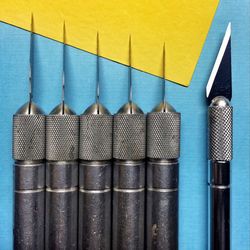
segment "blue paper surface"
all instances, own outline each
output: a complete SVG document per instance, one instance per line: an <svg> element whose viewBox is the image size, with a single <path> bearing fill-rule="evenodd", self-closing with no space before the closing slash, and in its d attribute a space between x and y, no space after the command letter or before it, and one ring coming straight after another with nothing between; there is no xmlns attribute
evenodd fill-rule
<svg viewBox="0 0 250 250"><path fill-rule="evenodd" d="M180 250L200 250L207 249L208 227L208 211L207 174L208 170L207 153L207 107L205 97L205 87L228 23L232 21L232 57L233 91L232 104L234 108L234 158L232 163L231 180L232 184L231 209L232 213L231 228L231 241L233 250L250 250L250 242L250 132L250 26L249 22L250 4L249 0L222 0L218 9L189 89L168 82L166 89L169 102L182 114L181 141L179 209L179 240ZM11 153L12 147L12 116L22 104L28 100L29 46L30 33L0 22L0 193L0 250L12 249L13 205L13 162ZM47 114L60 102L61 94L62 44L39 36L35 36L34 85L34 100ZM79 115L94 101L95 91L95 56L67 46L66 53L66 101ZM100 66L101 92L100 100L112 113L116 112L120 106L127 101L128 91L128 69L124 66L101 58ZM134 100L145 112L149 112L161 99L161 79L139 71L133 70L133 94Z"/></svg>

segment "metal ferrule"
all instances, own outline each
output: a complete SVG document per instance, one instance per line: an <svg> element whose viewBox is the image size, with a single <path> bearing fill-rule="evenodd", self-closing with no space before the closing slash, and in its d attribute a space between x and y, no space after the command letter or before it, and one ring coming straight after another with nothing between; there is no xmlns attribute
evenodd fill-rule
<svg viewBox="0 0 250 250"><path fill-rule="evenodd" d="M14 166L15 176L14 174L15 181L14 185L15 189L14 216L14 249L44 249L44 228L45 206L45 194L44 190L45 186L45 165L44 161L45 157L45 117L40 109L33 103L26 103L21 107L13 117L13 158L15 161Z"/></svg>
<svg viewBox="0 0 250 250"><path fill-rule="evenodd" d="M65 106L66 114L61 114L60 106L56 107L54 112L46 117L46 157L47 161L46 168L46 240L45 249L77 249L77 231L78 193L78 152L79 130L79 117L73 114L74 113Z"/></svg>
<svg viewBox="0 0 250 250"><path fill-rule="evenodd" d="M78 152L79 130L79 117L76 115L52 115L54 114L46 116L46 159L50 161L70 161L78 159Z"/></svg>
<svg viewBox="0 0 250 250"><path fill-rule="evenodd" d="M45 156L45 116L42 114L34 114L30 115L24 114L15 114L13 117L13 146L12 150L13 154L13 159L21 161L35 161L44 160Z"/></svg>
<svg viewBox="0 0 250 250"><path fill-rule="evenodd" d="M114 129L113 156L115 159L113 165L114 170L113 179L113 231L112 246L114 250L137 249L144 249L144 226L145 204L145 165L146 143L146 118L141 109L135 104L129 102L122 107L114 117Z"/></svg>
<svg viewBox="0 0 250 250"><path fill-rule="evenodd" d="M152 112L147 115L147 157L155 159L175 159L179 158L180 154L180 113L174 112Z"/></svg>
<svg viewBox="0 0 250 250"><path fill-rule="evenodd" d="M180 113L178 113L168 104L161 103L152 112L147 115L147 189L147 203L146 248L148 249L167 250L178 249L178 178L179 166L178 159L180 155Z"/></svg>
<svg viewBox="0 0 250 250"><path fill-rule="evenodd" d="M105 107L99 103L93 103L80 117L80 141L79 156L80 160L79 167L79 218L78 241L78 249L100 249L109 250L111 245L111 198L112 152L112 141L113 117Z"/></svg>
<svg viewBox="0 0 250 250"><path fill-rule="evenodd" d="M113 120L112 115L108 114L85 114L80 116L80 139L79 158L82 160L99 161L108 160L112 160L112 136Z"/></svg>
<svg viewBox="0 0 250 250"><path fill-rule="evenodd" d="M232 124L233 113L233 109L228 100L224 97L215 97L212 101L211 105L209 107L208 111L209 133L209 159L215 161L230 161L232 158L232 143L233 133L232 129L233 123Z"/></svg>
<svg viewBox="0 0 250 250"><path fill-rule="evenodd" d="M121 160L138 160L145 159L146 149L146 140L145 136L146 130L146 119L145 115L140 113L132 114L119 113L114 116L114 123L113 154L113 158Z"/></svg>

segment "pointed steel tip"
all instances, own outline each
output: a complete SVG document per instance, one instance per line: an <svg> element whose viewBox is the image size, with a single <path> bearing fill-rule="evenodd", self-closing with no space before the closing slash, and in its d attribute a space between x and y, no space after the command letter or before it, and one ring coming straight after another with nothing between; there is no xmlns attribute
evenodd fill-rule
<svg viewBox="0 0 250 250"><path fill-rule="evenodd" d="M131 34L129 34L129 47L131 51L131 45L132 41Z"/></svg>
<svg viewBox="0 0 250 250"><path fill-rule="evenodd" d="M165 51L166 53L165 43L164 41L162 54L163 58L162 57L163 61L163 66L165 69L165 53L166 55Z"/></svg>
<svg viewBox="0 0 250 250"><path fill-rule="evenodd" d="M33 34L34 28L34 16L32 11L31 14L31 25L30 23L31 27L31 31Z"/></svg>
<svg viewBox="0 0 250 250"><path fill-rule="evenodd" d="M96 53L98 57L99 55L99 33L97 30L96 39Z"/></svg>
<svg viewBox="0 0 250 250"><path fill-rule="evenodd" d="M165 47L165 43L164 41L163 48L163 59L165 62L165 54L166 48Z"/></svg>
<svg viewBox="0 0 250 250"><path fill-rule="evenodd" d="M66 24L64 19L63 24L63 41L65 44L66 30Z"/></svg>
<svg viewBox="0 0 250 250"><path fill-rule="evenodd" d="M97 47L99 44L99 32L97 31L96 37Z"/></svg>
<svg viewBox="0 0 250 250"><path fill-rule="evenodd" d="M132 47L132 40L131 42L132 38L131 40L131 34L129 34L129 67L131 67L132 62L131 61Z"/></svg>

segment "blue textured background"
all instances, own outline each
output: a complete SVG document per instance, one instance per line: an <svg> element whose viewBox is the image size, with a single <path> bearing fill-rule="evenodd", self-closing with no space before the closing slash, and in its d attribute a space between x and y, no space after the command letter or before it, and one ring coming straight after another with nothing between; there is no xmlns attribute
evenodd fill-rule
<svg viewBox="0 0 250 250"><path fill-rule="evenodd" d="M231 237L233 250L250 250L250 194L249 190L250 174L250 163L249 159L250 149L250 121L249 117L250 111L250 33L250 0L221 0L204 48L189 88L185 88L171 83L167 84L167 93L169 102L182 114L182 131L180 169L180 216L179 233L180 249L197 250L207 249L207 238L208 232L207 215L207 173L206 130L207 126L206 119L207 108L204 95L205 87L228 22L232 21L233 99L232 103L234 107L234 158L232 168L232 222ZM0 193L0 250L12 249L13 175L11 152L12 124L12 114L28 99L29 39L29 33L22 30L0 22ZM35 40L34 85L34 99L47 113L60 102L61 90L61 82L62 48L61 44L36 35ZM73 48L67 47L66 90L66 101L78 114L83 112L94 100L95 68L95 56ZM101 58L101 101L114 113L123 104L127 101L127 67ZM134 100L146 112L150 111L160 100L161 92L161 80L151 75L133 70L133 88Z"/></svg>

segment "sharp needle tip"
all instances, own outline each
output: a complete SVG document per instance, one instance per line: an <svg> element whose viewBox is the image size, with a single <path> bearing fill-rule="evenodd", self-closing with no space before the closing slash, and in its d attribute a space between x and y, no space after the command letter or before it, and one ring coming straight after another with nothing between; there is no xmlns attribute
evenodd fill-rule
<svg viewBox="0 0 250 250"><path fill-rule="evenodd" d="M162 72L163 84L162 82L163 86L163 100L162 100L164 104L164 108L165 110L166 96L165 83L166 75L165 62L166 58L164 57L166 57L165 52L165 43L164 41L163 47L162 62Z"/></svg>
<svg viewBox="0 0 250 250"><path fill-rule="evenodd" d="M65 51L66 47L65 44L66 46L66 27L65 20L63 20L63 61L62 78L62 114L64 114L65 100L65 67L66 55Z"/></svg>
<svg viewBox="0 0 250 250"><path fill-rule="evenodd" d="M100 89L99 82L99 33L97 30L96 41L96 96L97 110L98 114L99 112L99 97L100 95L99 90L100 92L99 87Z"/></svg>
<svg viewBox="0 0 250 250"><path fill-rule="evenodd" d="M129 70L128 74L129 73L128 77L129 81L129 101L131 108L131 113L132 111L132 104L131 106L132 102L132 47L131 42L132 44L131 39L132 41L131 37L131 33L129 36L129 62L128 72Z"/></svg>

